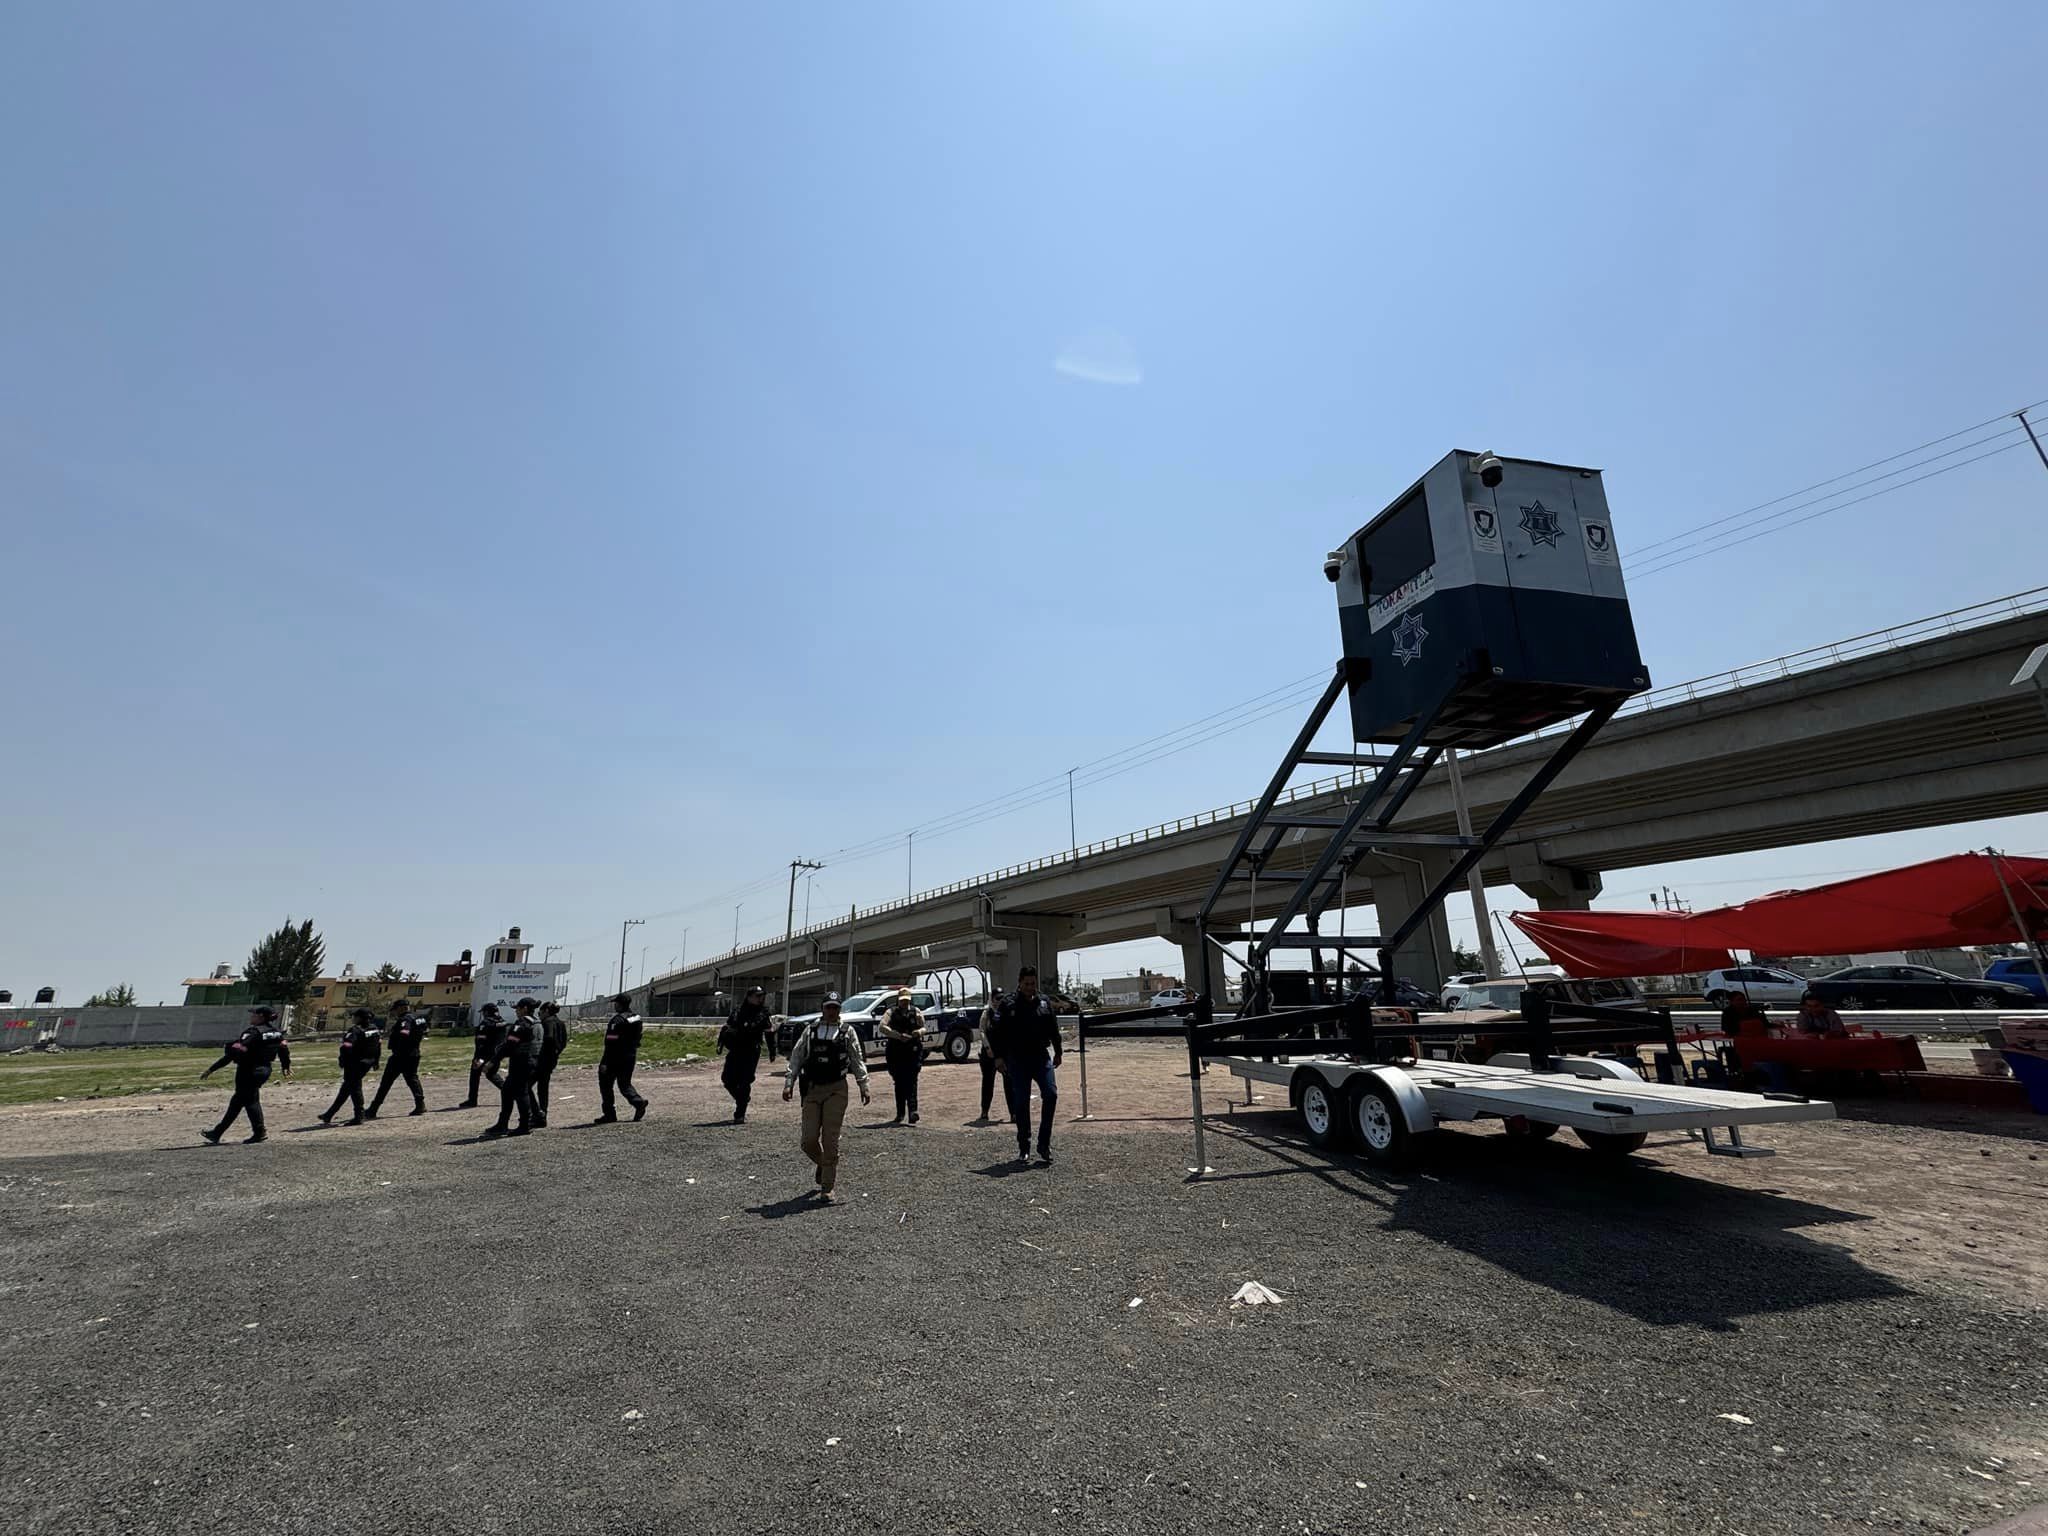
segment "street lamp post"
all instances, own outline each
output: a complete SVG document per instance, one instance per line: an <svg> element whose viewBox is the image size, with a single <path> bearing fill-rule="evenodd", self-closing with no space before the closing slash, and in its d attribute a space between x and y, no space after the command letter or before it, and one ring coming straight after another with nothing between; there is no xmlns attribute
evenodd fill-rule
<svg viewBox="0 0 2048 1536"><path fill-rule="evenodd" d="M790 989L792 970L794 902L795 886L798 873L804 870L816 870L824 867L822 863L801 859L792 859L790 866L790 878L786 921L783 984L781 995L782 1012L787 1016L790 1012Z"/></svg>
<svg viewBox="0 0 2048 1536"><path fill-rule="evenodd" d="M636 919L629 919L622 922L621 945L619 963L619 976L618 989L622 994L625 990L626 949L628 932L632 926L643 926L646 920Z"/></svg>

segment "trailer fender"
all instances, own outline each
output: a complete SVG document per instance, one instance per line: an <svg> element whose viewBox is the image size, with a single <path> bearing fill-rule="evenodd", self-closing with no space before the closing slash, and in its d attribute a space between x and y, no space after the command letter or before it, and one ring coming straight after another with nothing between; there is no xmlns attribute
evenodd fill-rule
<svg viewBox="0 0 2048 1536"><path fill-rule="evenodd" d="M1577 1055L1557 1058L1560 1067L1572 1075L1580 1077L1606 1076L1640 1082L1639 1075L1622 1062L1605 1058ZM1486 1065L1531 1071L1531 1058L1526 1052L1499 1052L1488 1058Z"/></svg>
<svg viewBox="0 0 2048 1536"><path fill-rule="evenodd" d="M1374 1079L1385 1085L1393 1094L1410 1132L1419 1135L1436 1130L1436 1120L1424 1096L1411 1077L1399 1067L1381 1065L1362 1069L1356 1077Z"/></svg>

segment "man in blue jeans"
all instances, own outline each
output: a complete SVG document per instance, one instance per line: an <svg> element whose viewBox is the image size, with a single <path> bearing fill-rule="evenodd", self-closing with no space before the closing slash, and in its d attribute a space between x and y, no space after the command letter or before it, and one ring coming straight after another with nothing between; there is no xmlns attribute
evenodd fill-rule
<svg viewBox="0 0 2048 1536"><path fill-rule="evenodd" d="M1018 1165L1029 1166L1031 1146L1031 1091L1034 1083L1039 1090L1041 1115L1038 1140L1038 1159L1044 1167L1052 1164L1050 1144L1057 1101L1056 1069L1062 1060L1062 1040L1052 1002L1040 995L1036 967L1026 966L1020 970L1017 991L997 1005L988 1035L1004 1082L1006 1102L1018 1133Z"/></svg>

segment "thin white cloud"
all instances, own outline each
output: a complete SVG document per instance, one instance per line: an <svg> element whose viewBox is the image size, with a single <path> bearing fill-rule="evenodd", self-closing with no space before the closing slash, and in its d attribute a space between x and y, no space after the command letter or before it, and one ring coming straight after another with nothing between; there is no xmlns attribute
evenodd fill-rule
<svg viewBox="0 0 2048 1536"><path fill-rule="evenodd" d="M1143 369L1135 349L1127 337L1113 331L1094 331L1069 338L1062 345L1053 363L1056 372L1087 382L1119 386L1135 386L1143 382Z"/></svg>

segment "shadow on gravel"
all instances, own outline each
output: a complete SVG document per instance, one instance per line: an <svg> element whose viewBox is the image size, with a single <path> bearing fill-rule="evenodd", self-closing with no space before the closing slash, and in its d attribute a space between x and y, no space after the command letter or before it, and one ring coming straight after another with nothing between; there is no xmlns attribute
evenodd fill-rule
<svg viewBox="0 0 2048 1536"><path fill-rule="evenodd" d="M779 1201L747 1208L747 1213L765 1220L774 1220L807 1212L836 1208L821 1204L814 1193L806 1193Z"/></svg>
<svg viewBox="0 0 2048 1536"><path fill-rule="evenodd" d="M1796 1229L1870 1219L1855 1213L1630 1161L1609 1165L1563 1140L1526 1145L1498 1137L1442 1133L1417 1169L1397 1175L1323 1153L1278 1130L1289 1118L1277 1115L1270 1129L1245 1116L1211 1133L1281 1164L1212 1175L1204 1184L1290 1176L1316 1179L1380 1212L1383 1231L1409 1232L1469 1254L1523 1279L1610 1308L1654 1326L1686 1325L1732 1332L1742 1317L1910 1294L1907 1289L1833 1245L1817 1242Z"/></svg>
<svg viewBox="0 0 2048 1536"><path fill-rule="evenodd" d="M1027 1175L1044 1170L1035 1166L1020 1166L1014 1159L1007 1158L987 1166L970 1170L974 1174L985 1178L998 1179Z"/></svg>
<svg viewBox="0 0 2048 1536"><path fill-rule="evenodd" d="M2048 1116L1975 1107L1886 1098L1848 1098L1834 1097L1839 1120L1873 1124L1893 1125L1996 1137L2040 1144L2040 1149L2048 1152Z"/></svg>

